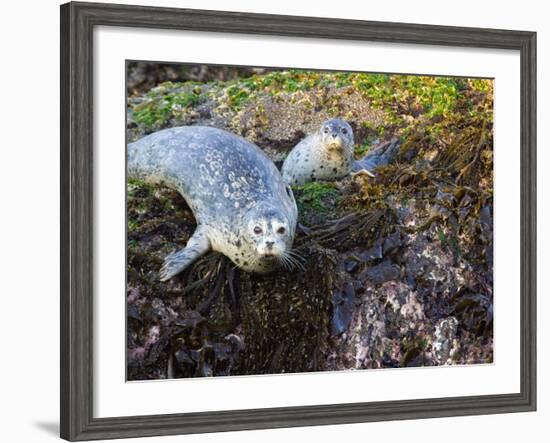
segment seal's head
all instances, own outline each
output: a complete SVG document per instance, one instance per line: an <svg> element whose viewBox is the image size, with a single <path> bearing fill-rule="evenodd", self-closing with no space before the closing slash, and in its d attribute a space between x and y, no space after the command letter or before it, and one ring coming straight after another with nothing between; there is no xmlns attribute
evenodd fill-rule
<svg viewBox="0 0 550 443"><path fill-rule="evenodd" d="M354 142L353 131L350 125L344 120L336 118L325 121L320 128L320 136L324 146L337 150L353 150Z"/></svg>
<svg viewBox="0 0 550 443"><path fill-rule="evenodd" d="M250 271L260 273L267 273L277 268L286 261L291 251L295 228L282 210L266 204L262 204L249 210L245 216L244 225L243 240L249 245L250 259L248 265Z"/></svg>

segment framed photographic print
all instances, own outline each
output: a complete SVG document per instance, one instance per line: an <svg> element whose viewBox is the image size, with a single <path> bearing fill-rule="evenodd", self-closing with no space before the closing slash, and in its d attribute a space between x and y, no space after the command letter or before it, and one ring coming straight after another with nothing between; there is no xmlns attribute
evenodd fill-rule
<svg viewBox="0 0 550 443"><path fill-rule="evenodd" d="M536 409L536 246L535 33L527 32L70 2L61 9L61 436L70 441L526 411Z"/></svg>

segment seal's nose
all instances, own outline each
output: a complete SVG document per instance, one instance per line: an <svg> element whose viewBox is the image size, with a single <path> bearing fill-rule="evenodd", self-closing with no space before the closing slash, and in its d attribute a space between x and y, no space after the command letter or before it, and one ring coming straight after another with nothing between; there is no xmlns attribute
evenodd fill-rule
<svg viewBox="0 0 550 443"><path fill-rule="evenodd" d="M273 247L274 243L274 241L266 241L266 246L270 251Z"/></svg>
<svg viewBox="0 0 550 443"><path fill-rule="evenodd" d="M332 133L332 137L335 138L339 135L336 133Z"/></svg>

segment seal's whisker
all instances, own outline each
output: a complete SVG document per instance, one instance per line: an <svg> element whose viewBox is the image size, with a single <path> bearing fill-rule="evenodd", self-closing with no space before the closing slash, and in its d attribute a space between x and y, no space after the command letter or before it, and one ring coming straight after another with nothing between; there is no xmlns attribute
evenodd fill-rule
<svg viewBox="0 0 550 443"><path fill-rule="evenodd" d="M285 256L286 261L288 262L291 269L291 271L295 269L297 266L297 265L293 259L289 256Z"/></svg>
<svg viewBox="0 0 550 443"><path fill-rule="evenodd" d="M250 260L250 264L252 267L256 267L260 259L260 258L256 256L252 256L248 259Z"/></svg>
<svg viewBox="0 0 550 443"><path fill-rule="evenodd" d="M286 258L287 257L282 256L280 261L283 265L283 266L286 270L291 271L293 270L293 267L291 263L290 264Z"/></svg>
<svg viewBox="0 0 550 443"><path fill-rule="evenodd" d="M304 272L306 271L306 267L302 264L298 262L295 263L296 268L300 269L303 273Z"/></svg>
<svg viewBox="0 0 550 443"><path fill-rule="evenodd" d="M287 256L289 259L296 263L300 263L302 265L305 260L301 256L297 256L294 254L292 254L292 251L288 251Z"/></svg>
<svg viewBox="0 0 550 443"><path fill-rule="evenodd" d="M284 256L286 260L287 260L292 264L294 268L298 268L302 270L303 271L307 270L306 269L303 263L291 255L287 253L286 252Z"/></svg>
<svg viewBox="0 0 550 443"><path fill-rule="evenodd" d="M290 250L286 252L296 259L300 260L303 263L307 262L306 261L306 259L300 254L295 250Z"/></svg>
<svg viewBox="0 0 550 443"><path fill-rule="evenodd" d="M287 258L292 265L292 267L293 269L298 268L300 268L300 264L294 259L290 256L287 256Z"/></svg>
<svg viewBox="0 0 550 443"><path fill-rule="evenodd" d="M280 260L283 265L287 270L292 271L294 267L293 264L287 259L289 258L284 255L283 254L280 258Z"/></svg>

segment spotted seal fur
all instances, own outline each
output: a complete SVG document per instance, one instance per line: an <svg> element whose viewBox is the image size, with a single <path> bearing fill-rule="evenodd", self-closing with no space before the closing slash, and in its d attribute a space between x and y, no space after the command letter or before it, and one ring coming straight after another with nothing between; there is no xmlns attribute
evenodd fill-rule
<svg viewBox="0 0 550 443"><path fill-rule="evenodd" d="M297 220L297 207L292 191L284 182L278 170L262 150L242 137L211 127L188 126L167 129L156 132L128 145L127 154L127 166L128 176L152 183L161 183L179 192L192 210L197 222L197 228L185 247L167 256L160 272L161 281L166 281L180 272L210 250L218 251L226 256L240 268L248 272L267 273L282 265L290 265L296 260L291 251Z"/></svg>
<svg viewBox="0 0 550 443"><path fill-rule="evenodd" d="M290 185L302 185L310 181L325 180L334 180L342 178L350 174L365 174L373 177L373 174L359 165L354 158L354 139L352 127L344 120L336 118L325 121L317 131L309 135L298 143L292 150L283 163L282 170L283 179Z"/></svg>

